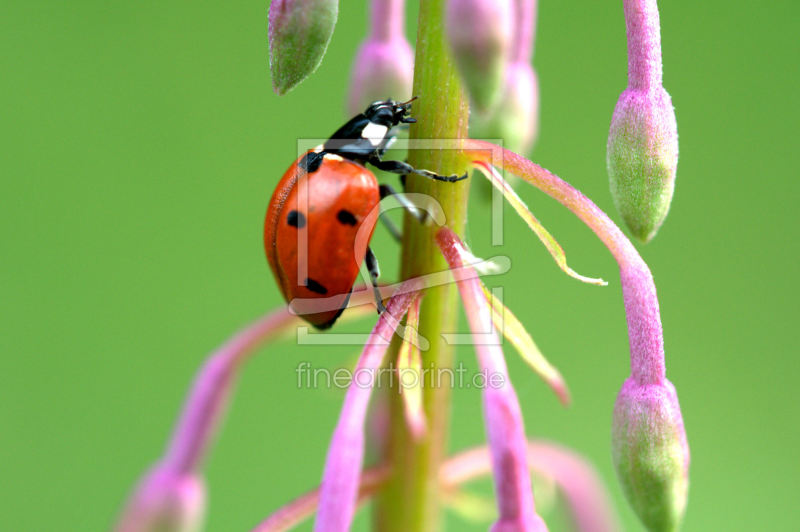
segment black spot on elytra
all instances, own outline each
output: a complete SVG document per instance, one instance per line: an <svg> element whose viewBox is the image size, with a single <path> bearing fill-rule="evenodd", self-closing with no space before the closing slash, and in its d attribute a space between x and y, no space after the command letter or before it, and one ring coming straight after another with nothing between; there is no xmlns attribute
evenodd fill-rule
<svg viewBox="0 0 800 532"><path fill-rule="evenodd" d="M316 281L308 277L305 281L305 286L311 291L315 293L323 295L327 293L327 289L322 285Z"/></svg>
<svg viewBox="0 0 800 532"><path fill-rule="evenodd" d="M337 214L337 219L340 223L353 226L356 225L357 221L354 215L350 212L344 209L340 209Z"/></svg>
<svg viewBox="0 0 800 532"><path fill-rule="evenodd" d="M305 216L300 212L296 210L291 210L287 216L287 223L291 226L298 228L301 228L305 226L306 222Z"/></svg>

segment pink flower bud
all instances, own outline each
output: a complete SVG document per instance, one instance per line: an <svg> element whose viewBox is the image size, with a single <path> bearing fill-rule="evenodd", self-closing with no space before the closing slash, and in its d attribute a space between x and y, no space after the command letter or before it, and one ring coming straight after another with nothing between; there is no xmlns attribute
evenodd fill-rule
<svg viewBox="0 0 800 532"><path fill-rule="evenodd" d="M503 139L505 148L518 153L525 153L530 149L535 141L538 131L539 115L539 97L538 80L530 64L526 62L516 62L509 66L506 75L506 82L504 92L498 104L487 117L475 112L471 117L470 136L474 138L497 139Z"/></svg>
<svg viewBox="0 0 800 532"><path fill-rule="evenodd" d="M657 87L649 90L628 89L623 92L616 106L611 124L607 150L607 162L611 192L616 206L633 235L643 242L647 242L653 238L665 219L669 209L674 190L678 156L678 144L676 120L670 97L663 88Z"/></svg>
<svg viewBox="0 0 800 532"><path fill-rule="evenodd" d="M362 44L353 65L348 102L348 112L352 115L362 112L371 102L389 98L399 101L407 101L411 96L414 62L414 57L410 45L404 39L400 39L388 42L383 42L369 39Z"/></svg>
<svg viewBox="0 0 800 532"><path fill-rule="evenodd" d="M502 139L504 147L516 153L525 154L531 150L537 139L539 130L539 110L540 106L538 80L535 71L531 65L536 21L536 0L514 0L514 34L511 55L511 61L506 70L503 92L495 106L487 113L473 112L470 118L470 136L474 138L493 139ZM492 196L491 186L482 180L477 183L481 196L487 199ZM508 181L513 184L516 180L516 176L508 176Z"/></svg>
<svg viewBox="0 0 800 532"><path fill-rule="evenodd" d="M659 18L656 0L624 0L628 47L628 87L621 95L614 110L607 146L607 162L611 192L616 206L634 236L644 242L651 240L665 219L673 196L678 156L677 124L670 97L662 86L662 65Z"/></svg>
<svg viewBox="0 0 800 532"><path fill-rule="evenodd" d="M274 91L281 96L296 86L317 69L321 62L333 33L338 14L338 0L272 0L269 9L269 25L270 65Z"/></svg>
<svg viewBox="0 0 800 532"><path fill-rule="evenodd" d="M353 63L348 102L348 112L352 115L362 112L371 102L389 98L399 101L404 101L411 98L414 63L414 54L404 34L404 2L400 0L372 0L371 23L372 33L361 45Z"/></svg>
<svg viewBox="0 0 800 532"><path fill-rule="evenodd" d="M204 518L205 506L205 489L203 481L196 475L176 472L168 468L156 466L142 480L117 527L115 532L152 532L169 530L175 532L197 532L201 530Z"/></svg>
<svg viewBox="0 0 800 532"><path fill-rule="evenodd" d="M678 530L687 502L688 484L689 451L680 409L674 386L667 380L653 384L641 384L633 377L629 377L625 382L616 400L613 423L613 455L614 463L624 491L633 508L647 528L654 531L665 531Z"/></svg>
<svg viewBox="0 0 800 532"><path fill-rule="evenodd" d="M513 6L511 0L449 0L447 4L446 19L447 35L455 61L470 97L477 109L484 111L490 109L498 100L502 92L506 69L511 49L513 30Z"/></svg>
<svg viewBox="0 0 800 532"><path fill-rule="evenodd" d="M360 113L372 102L389 98L399 101L411 99L411 86L414 76L414 53L404 34L404 2L400 0L373 0L371 22L372 33L361 45L356 55L350 80L350 91L347 103L347 110L352 116Z"/></svg>

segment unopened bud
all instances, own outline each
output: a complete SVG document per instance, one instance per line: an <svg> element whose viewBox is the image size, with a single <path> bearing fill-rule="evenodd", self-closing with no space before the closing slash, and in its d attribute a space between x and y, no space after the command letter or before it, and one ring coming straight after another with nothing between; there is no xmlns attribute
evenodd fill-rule
<svg viewBox="0 0 800 532"><path fill-rule="evenodd" d="M607 146L607 164L610 181L611 193L616 206L633 235L643 242L651 240L663 222L668 212L673 195L678 157L678 144L676 118L670 97L661 86L644 89L627 89L622 93L613 114Z"/></svg>
<svg viewBox="0 0 800 532"><path fill-rule="evenodd" d="M361 45L353 65L348 102L348 111L351 116L361 112L372 102L389 98L399 101L405 101L411 97L414 62L414 57L410 46L404 37L395 37L387 42L370 37Z"/></svg>
<svg viewBox="0 0 800 532"><path fill-rule="evenodd" d="M678 529L687 503L689 452L680 409L674 387L667 379L657 384L640 384L632 377L626 380L616 400L613 424L613 459L623 490L636 513L650 531L672 531Z"/></svg>
<svg viewBox="0 0 800 532"><path fill-rule="evenodd" d="M531 147L534 142L538 132L539 112L539 96L538 81L532 67L527 63L520 63L511 64L506 74L506 84L504 92L496 107L486 117L476 112L471 116L470 133L471 138L498 139L503 139L505 148L524 155Z"/></svg>
<svg viewBox="0 0 800 532"><path fill-rule="evenodd" d="M197 476L177 473L157 467L149 472L140 484L115 531L120 532L158 532L162 531L181 532L199 532L202 528L205 511L205 483Z"/></svg>
<svg viewBox="0 0 800 532"><path fill-rule="evenodd" d="M446 19L447 35L455 61L470 97L477 109L483 111L490 109L498 100L502 92L506 69L511 49L511 41L513 33L513 6L511 0L449 0L447 4Z"/></svg>
<svg viewBox="0 0 800 532"><path fill-rule="evenodd" d="M269 9L269 24L270 66L274 91L281 96L296 86L317 69L321 62L333 33L338 14L338 0L272 0Z"/></svg>

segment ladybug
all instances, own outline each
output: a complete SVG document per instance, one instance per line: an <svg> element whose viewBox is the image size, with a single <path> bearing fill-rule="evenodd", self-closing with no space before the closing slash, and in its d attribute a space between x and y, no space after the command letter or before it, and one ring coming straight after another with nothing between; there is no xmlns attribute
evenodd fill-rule
<svg viewBox="0 0 800 532"><path fill-rule="evenodd" d="M404 176L411 173L446 182L455 182L468 176L442 176L426 170L417 169L402 161L382 160L383 154L394 139L393 128L401 124L415 123L415 119L408 116L413 99L402 103L389 100L373 102L364 112L354 117L340 128L322 145L300 156L287 170L278 184L268 205L264 227L264 244L268 262L282 294L293 310L318 329L329 329L347 306L354 283L364 261L369 272L379 313L385 310L377 285L379 270L377 260L368 245L379 215L379 200L395 192L389 185L379 185L375 176L365 165L369 163L376 168Z"/></svg>

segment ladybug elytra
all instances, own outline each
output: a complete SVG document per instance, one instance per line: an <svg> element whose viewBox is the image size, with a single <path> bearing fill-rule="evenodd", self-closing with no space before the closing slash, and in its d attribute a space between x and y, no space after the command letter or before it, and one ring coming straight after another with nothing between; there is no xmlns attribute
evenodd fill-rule
<svg viewBox="0 0 800 532"><path fill-rule="evenodd" d="M264 228L264 242L267 259L282 294L295 311L316 328L323 329L330 327L346 307L362 262L366 262L374 290L379 314L384 308L377 286L378 263L368 245L378 219L380 198L395 193L390 186L378 184L376 177L364 164L368 163L379 169L403 175L413 173L437 180L455 182L467 176L442 176L426 170L417 169L402 161L382 160L383 154L394 139L393 128L404 123L414 123L415 119L408 116L412 100L402 103L389 100L375 102L336 131L323 145L300 156L290 167L279 182L268 205ZM313 304L299 306L292 303L298 301Z"/></svg>

